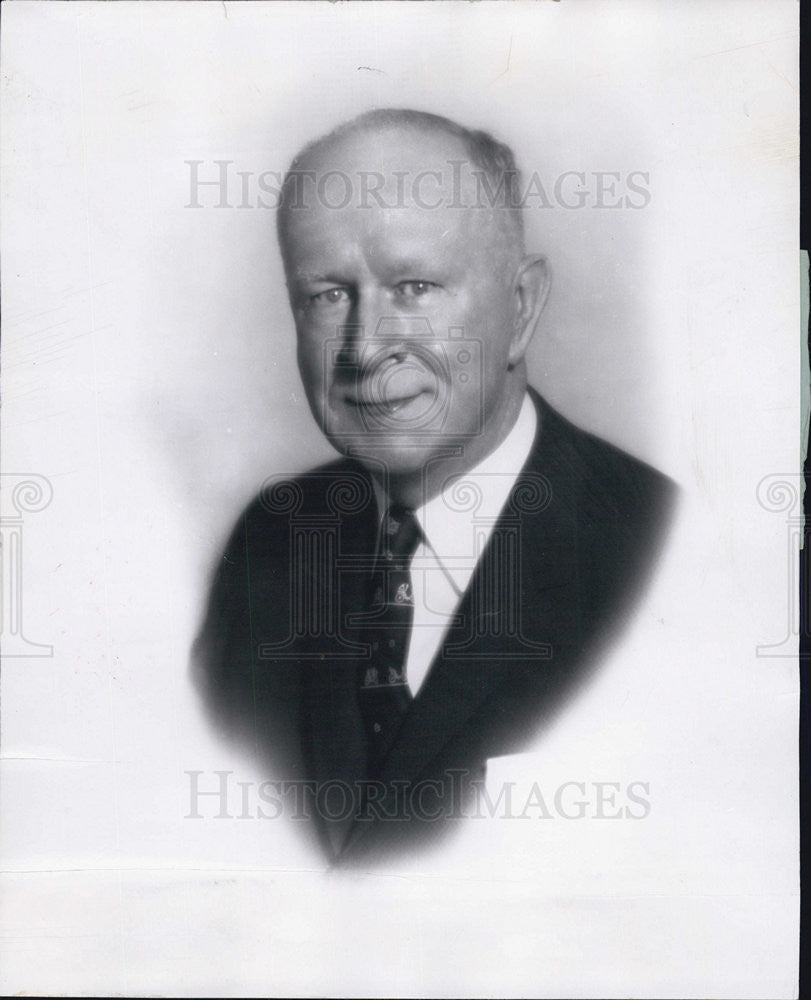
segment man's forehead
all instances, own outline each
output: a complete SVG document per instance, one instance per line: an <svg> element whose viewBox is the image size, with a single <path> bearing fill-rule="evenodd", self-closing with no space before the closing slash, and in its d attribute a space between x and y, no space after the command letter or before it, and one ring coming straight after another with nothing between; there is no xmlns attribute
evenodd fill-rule
<svg viewBox="0 0 811 1000"><path fill-rule="evenodd" d="M456 210L447 207L425 208L407 202L403 205L361 207L356 204L332 210L321 202L290 213L287 248L300 259L339 259L352 256L356 252L393 264L397 262L405 267L408 261L418 262L452 253L466 257L484 242L491 243L497 239L492 210L469 207ZM425 194L431 199L433 190L426 187Z"/></svg>

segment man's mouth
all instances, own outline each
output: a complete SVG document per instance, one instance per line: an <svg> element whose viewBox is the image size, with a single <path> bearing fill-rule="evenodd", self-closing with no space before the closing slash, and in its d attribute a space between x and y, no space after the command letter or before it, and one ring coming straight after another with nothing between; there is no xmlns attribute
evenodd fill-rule
<svg viewBox="0 0 811 1000"><path fill-rule="evenodd" d="M358 397L347 395L344 398L350 405L364 412L389 416L394 414L425 394L424 389L406 395L380 398L368 397Z"/></svg>

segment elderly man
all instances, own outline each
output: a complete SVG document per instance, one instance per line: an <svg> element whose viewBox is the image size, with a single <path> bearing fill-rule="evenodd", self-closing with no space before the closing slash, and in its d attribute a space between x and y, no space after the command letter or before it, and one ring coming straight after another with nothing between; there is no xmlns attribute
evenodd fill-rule
<svg viewBox="0 0 811 1000"><path fill-rule="evenodd" d="M641 580L665 521L672 484L651 468L570 424L527 385L525 355L547 295L550 277L544 257L525 252L518 175L511 150L491 137L433 115L407 110L379 110L362 115L305 148L294 161L283 185L277 226L297 335L299 367L313 416L342 459L294 479L271 479L237 524L214 580L207 618L197 644L197 670L215 717L266 755L283 792L296 792L292 808L310 816L331 861L351 864L425 841L464 816L469 796L492 757L520 750L581 679Z"/></svg>

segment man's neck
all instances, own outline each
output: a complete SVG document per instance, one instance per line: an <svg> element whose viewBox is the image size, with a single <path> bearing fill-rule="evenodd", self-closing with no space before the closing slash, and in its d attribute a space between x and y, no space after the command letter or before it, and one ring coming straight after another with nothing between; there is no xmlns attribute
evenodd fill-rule
<svg viewBox="0 0 811 1000"><path fill-rule="evenodd" d="M381 482L377 475L378 484L386 493L390 501L414 509L418 509L439 494L449 479L465 475L502 444L513 428L517 420L526 395L526 381L523 381L519 391L511 394L501 412L494 415L489 422L491 431L481 436L472 438L452 449L453 454L438 456L419 471L400 476L389 473L386 482Z"/></svg>

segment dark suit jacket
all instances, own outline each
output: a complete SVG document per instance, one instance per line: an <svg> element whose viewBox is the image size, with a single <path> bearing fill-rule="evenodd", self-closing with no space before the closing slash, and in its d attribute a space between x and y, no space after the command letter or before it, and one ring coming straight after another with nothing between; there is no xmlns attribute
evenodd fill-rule
<svg viewBox="0 0 811 1000"><path fill-rule="evenodd" d="M196 644L196 672L214 719L266 757L274 776L301 783L297 808L309 814L331 861L368 864L377 856L431 839L457 822L488 758L518 751L588 674L599 646L624 619L662 536L674 490L672 483L652 468L572 425L533 392L540 422L531 453L483 553L457 615L405 719L374 788L366 785L366 740L357 700L359 666L371 657L353 617L363 610L365 582L373 561L377 513L368 472L346 458L291 480L271 479L237 523L215 575L206 621Z"/></svg>

